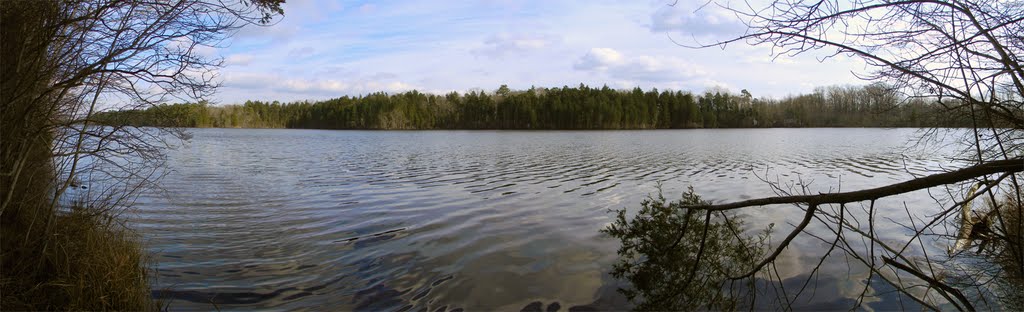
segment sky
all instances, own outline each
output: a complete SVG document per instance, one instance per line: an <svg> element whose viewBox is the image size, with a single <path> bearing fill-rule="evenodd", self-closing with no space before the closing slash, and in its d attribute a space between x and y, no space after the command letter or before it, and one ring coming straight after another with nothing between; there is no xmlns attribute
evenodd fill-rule
<svg viewBox="0 0 1024 312"><path fill-rule="evenodd" d="M246 26L220 46L206 51L210 56L223 58L226 65L217 72L222 86L212 102L222 104L238 104L247 100L280 101L318 100L383 91L391 93L412 90L431 93L464 92L476 89L492 92L504 83L514 90L542 87L577 86L581 83L598 87L604 85L617 89L652 88L698 92L724 88L736 93L745 88L756 97L776 97L809 92L817 86L863 84L853 73L867 71L862 62L844 57L822 58L823 54L773 57L771 47L734 44L721 48L693 49L679 45L712 42L741 34L745 30L735 17L714 6L700 6L704 1L681 0L674 5L669 1L539 1L491 0L477 1L358 1L292 0L284 5L285 16L270 26Z"/></svg>

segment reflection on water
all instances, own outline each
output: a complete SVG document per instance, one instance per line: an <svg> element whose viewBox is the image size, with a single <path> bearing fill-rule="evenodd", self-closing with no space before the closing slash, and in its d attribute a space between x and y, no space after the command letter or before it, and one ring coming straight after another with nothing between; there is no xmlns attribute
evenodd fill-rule
<svg viewBox="0 0 1024 312"><path fill-rule="evenodd" d="M815 275L814 268L804 268L808 273L779 281L772 274L775 267L769 264L762 269L759 265L765 257L774 224L770 224L763 232L742 234L745 221L731 212L711 212L687 209L686 206L709 205L690 189L677 201L668 201L660 194L641 203L642 208L633 216L627 218L625 209L616 211L616 221L601 231L619 240L621 245L618 251L619 260L611 266L612 275L628 282L618 290L627 298L634 309L641 311L702 311L745 310L775 308L815 311L832 311L856 308L886 310L899 309L921 310L925 307L908 298L902 298L899 291L887 282L872 276L872 280L853 281L833 275ZM825 256L822 262L851 264L837 255ZM841 292L860 285L870 285L861 288L865 295ZM866 293L869 289L879 293Z"/></svg>
<svg viewBox="0 0 1024 312"><path fill-rule="evenodd" d="M935 170L945 161L941 153L909 153L903 147L914 130L852 129L688 130L674 131L332 131L195 129L193 140L169 155L171 173L162 181L163 190L145 194L138 201L132 225L142 233L156 261L154 295L170 300L172 310L244 309L375 310L548 310L620 310L631 306L616 290L623 284L608 273L617 258L618 240L598 232L615 218L607 210L627 207L632 214L660 180L667 198L674 199L690 184L707 200L717 202L771 195L771 189L756 176L767 173L784 181L813 181L812 190L826 190L841 181L844 190L872 187L907 179L913 173ZM797 241L779 262L779 277L785 281L801 279L804 267L817 262L820 241ZM841 301L864 288L856 269L843 264L832 267L816 281L837 285L830 299ZM802 212L785 207L767 211L745 211L740 214L757 229L776 222L781 230ZM926 193L914 193L892 201L922 207L932 203ZM901 228L879 230L901 236Z"/></svg>
<svg viewBox="0 0 1024 312"><path fill-rule="evenodd" d="M621 245L617 252L620 258L612 267L612 276L629 281L629 286L619 289L638 310L651 311L736 310L741 307L739 298L748 297L756 283L754 271L759 270L758 264L763 258L772 225L760 235L744 235L743 220L730 212L716 212L687 209L686 206L709 205L690 189L677 201L667 201L662 194L644 201L635 216L628 217L626 209L616 211L616 221L601 231L619 240Z"/></svg>

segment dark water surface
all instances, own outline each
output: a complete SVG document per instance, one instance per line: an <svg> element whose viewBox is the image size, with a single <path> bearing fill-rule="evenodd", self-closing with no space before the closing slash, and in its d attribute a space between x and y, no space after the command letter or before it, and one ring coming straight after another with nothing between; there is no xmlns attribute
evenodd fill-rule
<svg viewBox="0 0 1024 312"><path fill-rule="evenodd" d="M615 310L630 307L614 290L621 284L608 276L619 242L598 232L612 220L609 208L638 208L640 201L662 181L665 197L676 200L689 184L706 198L720 203L773 194L760 175L786 182L809 181L813 190L852 190L884 185L948 165L945 153L907 151L908 140L917 137L914 129L788 129L620 131L348 131L195 129L191 140L170 153L170 172L162 181L163 190L146 193L138 201L132 225L140 231L158 266L153 293L169 301L173 310L309 309L314 310L518 310L524 307ZM850 308L850 298L862 291L865 272L841 263L828 264L807 307ZM798 277L816 263L823 247L819 240L797 241L778 263L782 279ZM776 221L780 230L800 220L801 211L785 207L742 212L754 227ZM914 193L891 201L913 207L935 205L926 193ZM874 299L880 307L891 307L883 296ZM892 235L904 235L901 229L891 229Z"/></svg>

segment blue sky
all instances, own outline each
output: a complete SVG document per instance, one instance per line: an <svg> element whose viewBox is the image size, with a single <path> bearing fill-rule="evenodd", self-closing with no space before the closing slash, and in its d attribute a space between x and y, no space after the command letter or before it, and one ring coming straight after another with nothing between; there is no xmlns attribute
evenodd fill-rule
<svg viewBox="0 0 1024 312"><path fill-rule="evenodd" d="M224 58L226 66L218 71L222 86L214 101L225 105L250 100L315 100L380 91L399 92L413 89L436 93L475 90L493 91L503 83L514 89L584 84L617 88L653 88L702 92L711 88L724 88L736 92L745 88L755 96L782 96L810 91L817 86L861 83L850 72L864 72L863 63L839 56L819 62L820 54L773 58L770 48L735 44L727 47L696 50L682 47L673 42L709 42L742 33L743 29L727 12L711 6L696 10L703 1L681 1L673 7L666 1L463 1L381 2L292 0L285 4L285 17L270 27L246 26L221 47L206 52Z"/></svg>

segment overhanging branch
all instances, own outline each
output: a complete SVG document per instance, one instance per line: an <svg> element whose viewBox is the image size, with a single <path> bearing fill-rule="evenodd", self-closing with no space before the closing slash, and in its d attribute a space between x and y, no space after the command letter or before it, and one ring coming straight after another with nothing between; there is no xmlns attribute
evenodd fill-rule
<svg viewBox="0 0 1024 312"><path fill-rule="evenodd" d="M876 199L885 197L943 185L951 184L997 173L1012 173L1024 171L1024 158L1014 158L1010 159L993 161L953 171L931 175L881 187L850 192L832 193L825 193L814 195L805 195L770 197L716 205L707 205L684 207L700 210L722 211L754 206L759 206L779 204L806 204L810 205L833 204L841 204Z"/></svg>

